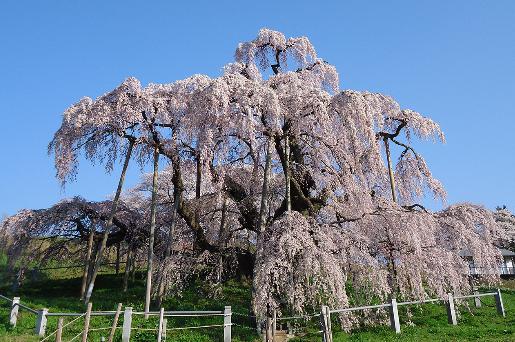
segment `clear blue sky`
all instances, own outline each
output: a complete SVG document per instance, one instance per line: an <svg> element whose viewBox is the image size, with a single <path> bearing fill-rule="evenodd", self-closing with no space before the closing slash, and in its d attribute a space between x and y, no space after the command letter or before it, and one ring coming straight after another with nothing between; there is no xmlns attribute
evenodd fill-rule
<svg viewBox="0 0 515 342"><path fill-rule="evenodd" d="M396 98L401 104L433 118L441 124L448 138L445 145L425 144L421 149L434 173L447 186L449 203L467 201L483 204L491 208L503 203L515 210L514 190L515 146L515 1L319 1L232 1L41 1L3 0L0 5L0 113L1 121L0 214L11 214L22 208L40 208L48 206L62 198L78 194L89 199L102 199L114 192L118 173L106 175L102 167L82 163L77 181L68 185L63 192L54 176L53 159L46 154L46 146L59 126L63 110L83 96L95 97L116 86L127 76L135 76L143 82L170 82L199 72L216 77L223 65L231 60L238 42L253 39L260 28L266 27L282 31L288 36L307 35L314 44L320 56L336 66L340 73L342 88L383 92ZM139 171L133 164L128 180L129 185L137 183Z"/></svg>

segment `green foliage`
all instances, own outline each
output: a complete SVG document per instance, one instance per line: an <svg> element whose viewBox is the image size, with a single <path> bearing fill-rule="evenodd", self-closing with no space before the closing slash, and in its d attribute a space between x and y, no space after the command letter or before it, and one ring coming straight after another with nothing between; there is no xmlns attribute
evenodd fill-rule
<svg viewBox="0 0 515 342"><path fill-rule="evenodd" d="M399 308L402 334L396 335L385 325L374 326L368 325L355 330L350 334L338 330L335 316L333 325L335 342L356 341L515 341L515 281L506 281L503 285L503 296L507 317L503 318L497 314L492 297L482 297L483 307L479 309L473 307L472 301L468 302L468 308L463 306L459 309L458 326L450 326L447 322L445 308L438 304L427 304L420 306L410 306L410 313L405 305ZM85 307L78 297L82 271L78 269L62 269L58 270L47 270L37 274L28 274L26 283L20 289L18 294L26 305L35 308L47 307L52 312L85 312ZM213 289L195 281L180 296L168 299L163 305L168 310L222 310L224 305L231 305L233 311L247 315L250 311L251 286L249 282L228 281L223 286L217 297L212 296ZM121 302L125 306L132 306L135 311L143 311L144 285L144 272L137 273L135 282L130 284L129 289L125 294L121 290L123 272L116 276L112 270L106 268L99 277L92 300L94 310L115 310L117 303ZM33 334L36 316L21 309L16 329L10 326L8 320L10 309L8 302L0 300L0 341L39 341ZM222 327L203 329L169 331L167 337L168 342L201 342L220 341L223 335ZM233 342L253 342L258 340L255 330L239 327L252 325L245 316L233 315L233 322L239 325L233 326ZM169 318L167 328L200 325L222 324L222 317ZM318 321L316 317L308 322L301 322L296 326L308 328L301 329L303 336L296 338L292 342L320 341ZM12 275L6 273L6 256L0 253L0 293L12 297L11 288ZM144 329L156 329L158 318L153 316L146 320L141 316L134 315L133 320L133 327ZM132 334L132 341L150 341L156 339L156 330L135 330ZM81 332L84 320L80 319L64 330L64 339L68 340ZM91 318L91 328L111 327L113 317L100 317L96 316ZM91 331L90 341L99 341L101 336L107 337L109 330ZM47 332L52 332L56 329L57 318L49 317ZM121 329L117 329L116 341L121 341ZM122 327L123 317L121 314L118 326ZM64 323L69 322L72 318L67 318Z"/></svg>

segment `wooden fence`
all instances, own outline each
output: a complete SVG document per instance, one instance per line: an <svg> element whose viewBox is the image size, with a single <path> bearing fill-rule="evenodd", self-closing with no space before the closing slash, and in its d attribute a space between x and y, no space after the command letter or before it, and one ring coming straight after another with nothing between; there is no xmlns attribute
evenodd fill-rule
<svg viewBox="0 0 515 342"><path fill-rule="evenodd" d="M505 317L505 312L501 293L498 288L495 292L481 293L475 291L475 294L467 295L455 296L449 292L446 299L432 299L411 301L397 302L395 298L391 299L389 303L359 307L336 309L331 310L326 306L322 307L320 315L320 322L322 333L322 342L332 342L331 314L338 313L357 311L375 309L388 308L391 328L397 333L401 333L398 307L404 305L420 304L438 302L443 301L446 306L447 315L449 324L457 325L455 302L456 299L463 299L474 298L475 306L480 308L481 304L480 297L485 296L494 296L498 314Z"/></svg>
<svg viewBox="0 0 515 342"><path fill-rule="evenodd" d="M505 311L500 290L496 288L495 292L480 293L476 290L472 295L454 295L450 293L444 298L440 298L399 302L395 299L392 299L387 303L357 307L331 309L327 306L322 306L320 313L288 317L277 317L276 310L271 310L265 322L265 328L263 332L264 342L274 342L281 335L286 333L278 329L278 325L280 321L304 320L309 320L318 317L320 321L321 333L321 338L322 342L333 342L331 322L331 314L368 310L383 309L388 309L388 313L390 320L390 326L395 333L401 333L399 314L398 311L398 306L429 303L442 302L445 304L449 324L457 325L457 321L455 300L474 298L475 307L481 307L480 297L487 296L492 296L494 297L498 314L505 317ZM288 328L287 335L293 335L293 331L288 323Z"/></svg>
<svg viewBox="0 0 515 342"><path fill-rule="evenodd" d="M92 303L88 303L86 312L82 313L56 312L51 312L46 308L36 310L21 303L19 297L10 298L0 295L0 299L3 299L11 303L10 324L16 326L18 318L19 308L23 309L37 316L34 333L41 338L40 342L55 340L57 342L63 342L62 338L64 329L81 318L84 318L83 328L81 332L68 341L70 342L75 341L81 338L82 342L86 342L90 332L101 330L109 330L108 342L112 342L117 329L122 329L122 342L130 342L131 333L136 330L152 331L156 332L158 342L166 341L167 332L181 330L206 329L219 328L223 328L223 342L230 342L232 333L232 315L231 306L225 306L224 310L216 311L165 311L163 307L158 311L143 312L133 311L133 307L126 307L122 313L122 304L119 303L116 311L92 311ZM167 317L219 317L224 319L218 324L201 325L178 327L167 327ZM147 318L151 316L159 316L159 322L157 327L153 328L140 328L133 326L132 322L135 315L141 315ZM111 327L90 327L90 320L92 316L104 316L113 317L113 321ZM47 321L49 317L58 317L57 329L46 336ZM123 322L122 327L118 326L119 317L123 312ZM64 323L64 317L76 317L65 325Z"/></svg>
<svg viewBox="0 0 515 342"><path fill-rule="evenodd" d="M19 297L10 298L0 295L0 299L11 302L10 324L16 327L19 309L25 310L37 316L35 329L35 333L42 338L41 342L48 341L55 336L55 342L62 342L62 333L65 328L79 319L84 318L84 325L82 331L71 339L70 342L82 337L82 342L86 342L89 332L99 330L110 330L108 342L112 342L116 329L122 329L122 342L129 342L133 330L146 330L155 331L157 335L157 341L161 342L166 340L167 331L180 330L202 329L223 328L223 342L231 342L232 326L239 325L232 322L233 313L230 306L226 306L222 311L165 311L163 307L158 311L145 312L133 311L133 307L125 307L123 314L123 324L120 328L117 321L122 313L122 304L119 303L116 311L92 311L92 304L89 302L85 313L50 312L45 308L37 310L22 304ZM320 320L322 342L332 342L331 314L388 308L391 328L397 333L401 333L398 306L439 302L445 302L449 324L457 325L455 302L457 300L473 298L477 308L481 306L480 296L494 296L498 314L505 317L505 312L501 292L498 288L495 292L480 293L476 291L470 295L455 295L448 293L446 298L440 298L399 302L394 298L387 303L359 307L331 309L327 306L322 306L319 314L287 317L277 317L275 309L270 311L265 323L264 342L275 342L279 333L277 327L278 322L299 319L310 319L318 316ZM219 324L203 325L167 328L167 317L223 317L223 321ZM147 318L151 316L159 316L159 322L157 328L140 328L132 326L133 316L141 315ZM113 321L111 327L103 327L89 328L91 316L113 316ZM53 316L58 318L57 330L46 335L47 318ZM64 317L76 317L71 321L64 325ZM234 313L241 316L245 314Z"/></svg>

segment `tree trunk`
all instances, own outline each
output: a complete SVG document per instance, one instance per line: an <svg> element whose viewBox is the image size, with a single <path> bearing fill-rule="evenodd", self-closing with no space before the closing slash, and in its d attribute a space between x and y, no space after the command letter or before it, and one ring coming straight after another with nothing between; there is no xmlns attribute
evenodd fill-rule
<svg viewBox="0 0 515 342"><path fill-rule="evenodd" d="M268 197L269 183L271 172L270 173L271 165L272 136L267 139L266 149L265 166L263 180L261 200L260 208L259 219L257 230L258 233L262 233L265 229L266 218L268 210L267 206L268 202Z"/></svg>
<svg viewBox="0 0 515 342"><path fill-rule="evenodd" d="M219 238L219 246L221 251L226 247L227 234L226 229L227 204L227 196L224 195L222 207L221 218ZM219 267L217 276L219 284L222 280L223 270L223 253L224 252L220 252L219 259Z"/></svg>
<svg viewBox="0 0 515 342"><path fill-rule="evenodd" d="M114 216L116 212L127 169L134 145L134 140L130 140L129 145L124 162L117 189L110 213L103 236L99 251L96 260L92 275L85 298L85 303L88 303L91 297L93 290L95 282L100 266L102 262L103 254L106 247L108 237L112 224Z"/></svg>
<svg viewBox="0 0 515 342"><path fill-rule="evenodd" d="M201 159L200 155L200 151L199 150L196 160L196 181L195 198L197 199L196 203L195 212L195 220L199 225L200 221L200 213L199 209L200 201L199 201L201 194L202 169Z"/></svg>
<svg viewBox="0 0 515 342"><path fill-rule="evenodd" d="M131 262L131 270L130 272L131 280L134 284L135 280L135 276L137 264L137 255L134 250L132 253Z"/></svg>
<svg viewBox="0 0 515 342"><path fill-rule="evenodd" d="M285 192L286 208L287 212L291 212L291 195L290 180L291 176L290 169L290 146L289 139L288 135L286 135L285 140L285 162L286 170L284 170L286 183L286 194Z"/></svg>
<svg viewBox="0 0 515 342"><path fill-rule="evenodd" d="M395 183L394 175L392 165L390 151L388 139L386 136L384 139L385 148L388 166L389 176L391 188L392 198L394 202L397 202L396 194Z"/></svg>
<svg viewBox="0 0 515 342"><path fill-rule="evenodd" d="M119 241L116 245L116 255L115 272L117 276L119 274L120 262L120 243Z"/></svg>
<svg viewBox="0 0 515 342"><path fill-rule="evenodd" d="M132 265L132 257L133 259L132 252L132 242L128 247L126 260L124 273L123 284L123 292L126 292L128 288L128 283L130 272Z"/></svg>
<svg viewBox="0 0 515 342"><path fill-rule="evenodd" d="M173 248L173 239L179 202L179 196L180 192L176 189L174 189L174 200L173 207L171 215L171 222L168 234L164 260L166 261L171 256ZM165 289L164 274L162 274L159 278L158 302L158 306L161 307L162 302L164 298Z"/></svg>
<svg viewBox="0 0 515 342"><path fill-rule="evenodd" d="M157 192L158 173L159 153L157 145L154 150L154 157L153 180L152 192L151 205L151 219L148 251L147 270L146 290L145 305L145 317L147 320L149 316L151 295L152 283L152 273L154 252L153 252L156 221Z"/></svg>
<svg viewBox="0 0 515 342"><path fill-rule="evenodd" d="M90 269L91 263L91 259L93 246L93 242L95 230L95 224L96 223L92 222L89 235L87 249L87 253L84 268L81 286L80 295L80 300L83 300L87 284L89 271Z"/></svg>

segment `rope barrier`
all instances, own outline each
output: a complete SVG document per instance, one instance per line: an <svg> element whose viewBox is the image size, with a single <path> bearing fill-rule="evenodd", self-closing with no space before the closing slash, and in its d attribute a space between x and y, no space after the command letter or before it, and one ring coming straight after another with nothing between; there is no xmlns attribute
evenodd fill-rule
<svg viewBox="0 0 515 342"><path fill-rule="evenodd" d="M24 309L34 314L38 314L38 311L27 306L20 303L18 303L18 305L19 307Z"/></svg>
<svg viewBox="0 0 515 342"><path fill-rule="evenodd" d="M253 315L240 313L236 312L232 312L233 315L247 317L255 318L257 317Z"/></svg>
<svg viewBox="0 0 515 342"><path fill-rule="evenodd" d="M233 326L241 327L242 328L252 330L256 330L256 328L249 327L244 325L241 325L236 323L232 323Z"/></svg>
<svg viewBox="0 0 515 342"><path fill-rule="evenodd" d="M13 300L9 298L2 295L0 295L0 298L4 299L12 303Z"/></svg>
<svg viewBox="0 0 515 342"><path fill-rule="evenodd" d="M202 328L221 327L230 326L234 324L222 324L220 325L208 325L200 326L186 327L168 328L166 329L167 331L180 330L199 329Z"/></svg>
<svg viewBox="0 0 515 342"><path fill-rule="evenodd" d="M101 328L92 328L88 329L88 332L95 331L105 330L109 330L112 328L110 327L103 327Z"/></svg>
<svg viewBox="0 0 515 342"><path fill-rule="evenodd" d="M83 334L83 332L81 332L75 336L70 340L68 341L71 342L75 340L75 339Z"/></svg>
<svg viewBox="0 0 515 342"><path fill-rule="evenodd" d="M76 318L69 322L64 325L63 325L62 329L63 329L71 324L85 315L85 313L80 316L76 317ZM59 330L56 330L50 334L40 341L41 342L45 341L46 340L50 337L54 335Z"/></svg>
<svg viewBox="0 0 515 342"><path fill-rule="evenodd" d="M282 317L277 317L276 319L277 321L282 320L288 320L303 319L305 318L310 319L314 317L319 317L320 315L318 312L317 314L307 315L296 316Z"/></svg>

